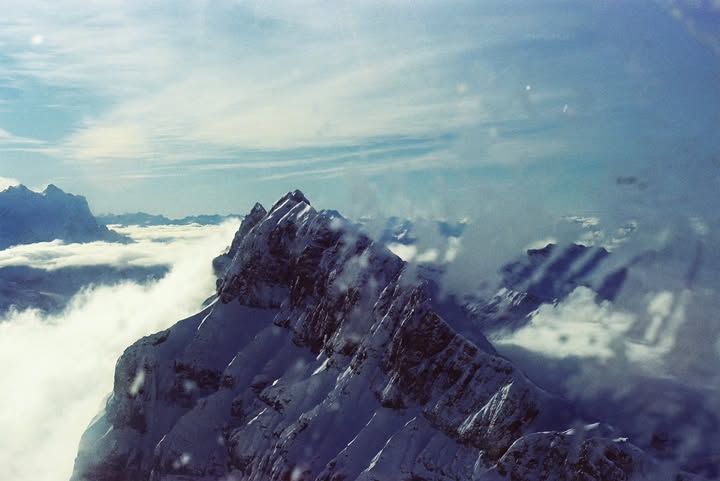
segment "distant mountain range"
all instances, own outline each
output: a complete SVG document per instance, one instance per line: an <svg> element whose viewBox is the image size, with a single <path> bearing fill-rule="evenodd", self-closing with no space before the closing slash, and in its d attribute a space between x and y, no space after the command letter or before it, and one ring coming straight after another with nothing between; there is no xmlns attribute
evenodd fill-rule
<svg viewBox="0 0 720 481"><path fill-rule="evenodd" d="M51 184L42 192L32 191L22 184L0 191L0 249L5 249L13 246L58 240L68 243L80 243L96 241L131 243L130 238L109 229L92 215L87 201L83 196L70 194ZM32 308L48 313L55 313L65 308L72 297L89 285L109 285L128 280L143 283L161 278L169 271L169 266L163 265L120 267L109 265L92 265L68 267L50 270L22 265L0 267L0 315L11 309L21 310Z"/></svg>
<svg viewBox="0 0 720 481"><path fill-rule="evenodd" d="M454 222L423 219L411 220L394 216L386 219L383 226L381 233L377 238L377 240L386 244L395 244L412 245L418 242L418 240L425 240L434 236L446 239L451 237L461 238L467 226L467 222L463 221ZM361 218L360 225L363 226L369 221Z"/></svg>
<svg viewBox="0 0 720 481"><path fill-rule="evenodd" d="M98 221L106 225L120 225L124 226L135 225L143 226L160 225L187 225L191 224L214 225L220 224L229 219L243 217L239 215L221 215L213 214L188 216L178 219L172 219L162 215L158 215L141 212L136 213L114 214L103 214L96 217Z"/></svg>
<svg viewBox="0 0 720 481"><path fill-rule="evenodd" d="M15 245L50 241L58 239L71 243L96 241L127 242L128 238L107 228L93 217L86 199L82 196L66 193L51 183L43 192L35 192L22 185L10 187L0 193L0 250Z"/></svg>

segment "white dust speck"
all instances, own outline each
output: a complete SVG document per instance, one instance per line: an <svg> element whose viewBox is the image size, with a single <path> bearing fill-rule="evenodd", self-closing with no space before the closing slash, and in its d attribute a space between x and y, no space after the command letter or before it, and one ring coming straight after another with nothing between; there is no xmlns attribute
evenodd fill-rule
<svg viewBox="0 0 720 481"><path fill-rule="evenodd" d="M136 396L139 392L142 387L143 387L145 379L145 372L143 369L139 369L136 374L128 390L129 394L132 396Z"/></svg>
<svg viewBox="0 0 720 481"><path fill-rule="evenodd" d="M302 479L303 471L299 466L296 466L293 470L291 476L291 481L298 481Z"/></svg>
<svg viewBox="0 0 720 481"><path fill-rule="evenodd" d="M191 459L191 455L188 453L183 453L178 459L173 462L173 467L176 471L177 470L188 465L190 463Z"/></svg>

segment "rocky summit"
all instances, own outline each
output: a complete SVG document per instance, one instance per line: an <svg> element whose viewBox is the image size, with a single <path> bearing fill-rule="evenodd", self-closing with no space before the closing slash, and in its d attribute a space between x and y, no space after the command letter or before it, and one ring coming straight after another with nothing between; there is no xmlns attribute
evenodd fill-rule
<svg viewBox="0 0 720 481"><path fill-rule="evenodd" d="M117 362L113 391L105 407L83 435L72 478L76 481L302 480L333 481L568 480L587 481L668 480L677 481L695 479L653 459L609 427L579 418L569 404L548 394L497 353L482 336L464 337L453 326L454 320L437 311L427 282L405 270L405 263L333 211L316 211L301 192L295 190L282 198L268 211L258 203L243 221L228 251L212 263L218 274L217 295L200 313L131 345Z"/></svg>

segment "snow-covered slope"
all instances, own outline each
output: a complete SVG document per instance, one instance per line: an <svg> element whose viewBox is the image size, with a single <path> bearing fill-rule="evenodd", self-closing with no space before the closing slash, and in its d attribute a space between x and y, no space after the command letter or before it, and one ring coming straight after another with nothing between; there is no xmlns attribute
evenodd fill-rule
<svg viewBox="0 0 720 481"><path fill-rule="evenodd" d="M693 479L653 460L608 428L578 419L569 405L543 391L480 337L474 342L461 335L435 309L427 284L406 272L404 263L385 248L360 233L335 212L315 210L299 190L286 195L268 212L258 204L244 220L228 252L213 263L220 275L217 300L201 312L129 347L117 363L114 388L104 411L91 424L81 442L72 480L100 481L185 480L514 480L684 480Z"/></svg>
<svg viewBox="0 0 720 481"><path fill-rule="evenodd" d="M99 224L93 216L84 197L66 193L51 184L41 193L35 192L22 185L11 187L0 193L0 249L19 244L26 244L60 239L67 242L84 242L100 240L111 241L123 241L128 239Z"/></svg>

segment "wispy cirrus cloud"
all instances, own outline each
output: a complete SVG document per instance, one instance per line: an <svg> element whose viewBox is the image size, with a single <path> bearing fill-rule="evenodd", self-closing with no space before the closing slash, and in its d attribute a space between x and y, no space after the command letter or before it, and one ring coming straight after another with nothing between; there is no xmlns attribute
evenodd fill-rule
<svg viewBox="0 0 720 481"><path fill-rule="evenodd" d="M411 12L404 4L337 5L325 2L293 3L188 4L171 16L172 5L161 3L148 8L133 3L105 2L97 3L18 5L4 21L0 39L12 62L0 66L0 72L20 83L26 78L60 88L77 89L88 94L101 104L45 152L72 164L93 168L120 162L139 171L162 163L174 165L205 159L231 159L249 150L293 151L304 148L356 146L358 151L378 139L435 138L499 119L495 95L489 100L486 87L496 83L497 71L478 56L479 49L490 49L533 24L535 38L556 38L556 27L573 28L573 15L546 15L551 24L538 30L541 18L519 15L508 21L507 14L490 4L481 12L462 17L472 4L457 5L453 10L432 2L417 4ZM502 119L527 116L522 100L503 110ZM275 174L290 177L297 169L268 163L267 168L289 168ZM517 87L520 96L525 83L504 90L503 96ZM445 14L448 24L436 19ZM297 165L319 161L311 158ZM339 168L336 163L323 169Z"/></svg>
<svg viewBox="0 0 720 481"><path fill-rule="evenodd" d="M444 87L413 75L426 69L433 70L451 56L460 54L470 46L441 43L420 52L406 42L394 52L381 48L380 40L359 29L369 27L361 11L348 12L359 30L349 33L312 22L284 20L305 10L295 7L280 11L263 11L253 6L227 4L216 10L197 5L175 18L161 14L169 5L161 6L158 12L135 5L110 2L75 10L71 5L24 8L4 21L5 38L26 40L12 43L12 64L3 68L11 75L38 79L51 85L83 89L108 101L109 107L86 119L60 143L58 154L72 162L101 162L130 158L172 162L202 155L225 155L237 148L289 148L359 142L381 135L407 135L427 133L441 126L444 131L463 123L475 112L458 110L451 80ZM222 25L225 12L237 17L234 25ZM323 6L329 16L340 13ZM42 34L43 42L31 41Z"/></svg>
<svg viewBox="0 0 720 481"><path fill-rule="evenodd" d="M32 138L19 136L12 134L6 130L0 128L0 146L4 147L23 146L27 146L42 145L46 143L44 141Z"/></svg>
<svg viewBox="0 0 720 481"><path fill-rule="evenodd" d="M39 269L52 270L82 266L110 265L121 268L163 265L172 265L177 257L177 250L168 249L167 242L173 242L173 249L184 249L201 239L206 238L209 234L230 237L240 221L227 221L222 227L197 225L181 226L156 226L144 227L132 226L126 227L116 226L112 229L132 238L135 242L126 244L102 242L76 243L66 244L59 240L39 243L19 245L0 251L0 268L12 266L28 266Z"/></svg>

